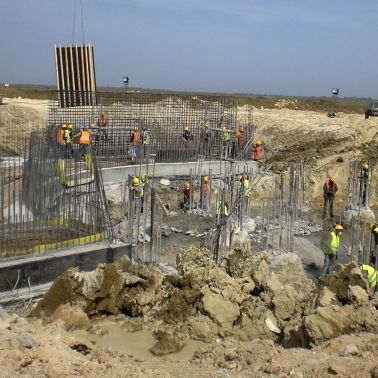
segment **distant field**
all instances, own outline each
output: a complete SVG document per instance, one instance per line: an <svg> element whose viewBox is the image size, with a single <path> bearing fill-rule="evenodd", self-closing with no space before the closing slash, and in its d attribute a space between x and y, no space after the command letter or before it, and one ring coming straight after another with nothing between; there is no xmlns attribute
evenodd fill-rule
<svg viewBox="0 0 378 378"><path fill-rule="evenodd" d="M235 97L237 104L240 106L248 104L258 108L266 108L270 109L277 108L283 108L295 110L326 112L334 111L355 114L364 114L369 101L361 99L338 99L334 102L333 98L304 98L269 96L265 96L229 94L223 94ZM5 97L16 98L18 97L43 100L49 98L49 93L55 90L55 87L49 87L27 86L19 85L21 86L11 86L6 89L0 87L0 93ZM124 93L122 89L116 88L107 88L105 89L99 88L98 91L115 92ZM154 93L160 93L167 96L173 93L178 93L188 95L188 92L174 92L151 90ZM214 94L210 93L201 93L201 95L209 96L214 95L223 95L219 93ZM130 95L134 89L130 87L129 91ZM137 88L138 92L145 91ZM150 90L146 90L148 93Z"/></svg>

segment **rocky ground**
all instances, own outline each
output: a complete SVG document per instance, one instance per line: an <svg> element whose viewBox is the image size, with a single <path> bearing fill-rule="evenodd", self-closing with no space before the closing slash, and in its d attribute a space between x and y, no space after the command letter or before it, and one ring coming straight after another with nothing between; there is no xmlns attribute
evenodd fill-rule
<svg viewBox="0 0 378 378"><path fill-rule="evenodd" d="M99 266L93 272L80 272L73 267L58 278L42 301L38 302L27 319L3 316L1 323L1 359L9 376L57 376L61 374L93 376L121 376L126 370L130 376L221 376L272 376L317 377L321 376L376 377L378 366L376 359L378 348L378 297L368 289L366 278L353 262L338 266L336 275L315 282L307 278L299 259L293 253L271 258L267 253L254 254L243 244L225 256L219 267L214 264L207 250L194 248L181 250L178 255L178 274L163 275L157 267L137 265L125 258L113 264ZM130 332L149 330L155 335L155 344L150 346L150 357L140 358L131 353L124 354L117 345L111 350L77 335L72 331L78 328L101 339L106 333L102 325L108 319ZM187 338L209 343L185 360L176 360L173 353L184 349Z"/></svg>

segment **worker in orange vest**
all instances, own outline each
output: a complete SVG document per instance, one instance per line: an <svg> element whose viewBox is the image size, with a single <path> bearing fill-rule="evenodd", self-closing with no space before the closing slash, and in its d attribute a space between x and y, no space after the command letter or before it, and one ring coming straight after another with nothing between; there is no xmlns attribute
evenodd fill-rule
<svg viewBox="0 0 378 378"><path fill-rule="evenodd" d="M201 181L200 196L200 207L204 210L208 210L209 189L208 177L209 176L204 176Z"/></svg>
<svg viewBox="0 0 378 378"><path fill-rule="evenodd" d="M325 219L327 211L327 206L329 203L329 208L330 218L333 218L334 214L333 213L333 204L336 192L338 191L338 187L335 181L335 177L334 176L330 176L326 181L323 187L324 202L323 209L323 216Z"/></svg>
<svg viewBox="0 0 378 378"><path fill-rule="evenodd" d="M66 124L62 124L61 128L57 131L56 139L57 145L58 154L59 158L64 158L65 156L66 143L65 138L65 131L67 130L67 126Z"/></svg>
<svg viewBox="0 0 378 378"><path fill-rule="evenodd" d="M92 137L91 133L88 129L88 125L84 125L81 132L79 134L79 146L80 152L83 156L84 155L90 154L91 150Z"/></svg>
<svg viewBox="0 0 378 378"><path fill-rule="evenodd" d="M261 161L262 153L262 142L259 140L257 140L253 149L253 160L256 161Z"/></svg>
<svg viewBox="0 0 378 378"><path fill-rule="evenodd" d="M234 137L232 151L233 149L233 154L232 152L233 157L235 157L239 154L240 154L243 149L244 143L243 136L244 138L244 129L241 127L234 131Z"/></svg>
<svg viewBox="0 0 378 378"><path fill-rule="evenodd" d="M97 121L97 125L99 129L98 128L99 135L99 137L101 133L104 137L106 142L108 140L108 136L107 131L106 129L108 124L108 120L105 114L101 114Z"/></svg>
<svg viewBox="0 0 378 378"><path fill-rule="evenodd" d="M132 161L135 162L138 155L138 151L141 140L141 134L138 129L139 128L135 126L131 134L130 143L131 144L130 148L131 158L132 156Z"/></svg>

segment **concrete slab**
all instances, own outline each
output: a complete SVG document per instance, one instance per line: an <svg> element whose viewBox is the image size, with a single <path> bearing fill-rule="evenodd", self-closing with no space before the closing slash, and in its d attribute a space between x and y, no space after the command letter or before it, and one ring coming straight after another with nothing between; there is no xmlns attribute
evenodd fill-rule
<svg viewBox="0 0 378 378"><path fill-rule="evenodd" d="M139 175L144 172L148 172L151 176L154 168L154 176L160 178L168 178L178 176L189 176L192 169L193 174L200 168L202 172L207 173L211 170L212 174L218 175L225 170L225 162L217 161L204 161L202 162L189 162L167 163L158 163L154 166L150 164L147 166L146 164L125 166L102 169L102 175L104 184L107 185L117 182L123 182L127 179L128 175ZM257 173L258 169L258 163L254 161L236 161L234 166L235 172L241 171L239 172L247 171Z"/></svg>

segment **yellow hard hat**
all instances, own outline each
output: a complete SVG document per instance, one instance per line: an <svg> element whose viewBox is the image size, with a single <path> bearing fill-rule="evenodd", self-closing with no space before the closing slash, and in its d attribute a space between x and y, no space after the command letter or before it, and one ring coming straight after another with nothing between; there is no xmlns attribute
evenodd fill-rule
<svg viewBox="0 0 378 378"><path fill-rule="evenodd" d="M208 182L208 176L205 176L204 178L204 182Z"/></svg>
<svg viewBox="0 0 378 378"><path fill-rule="evenodd" d="M368 169L369 167L367 163L366 163L364 164L363 164L362 168L364 169Z"/></svg>
<svg viewBox="0 0 378 378"><path fill-rule="evenodd" d="M330 180L333 182L335 182L335 178L336 180L335 176L330 176Z"/></svg>
<svg viewBox="0 0 378 378"><path fill-rule="evenodd" d="M72 124L68 124L67 128L70 130L74 129L73 128L73 125Z"/></svg>
<svg viewBox="0 0 378 378"><path fill-rule="evenodd" d="M137 184L138 186L140 182L138 177L135 177L133 180L133 185L137 186Z"/></svg>
<svg viewBox="0 0 378 378"><path fill-rule="evenodd" d="M61 128L63 129L67 129L67 124L62 124Z"/></svg>
<svg viewBox="0 0 378 378"><path fill-rule="evenodd" d="M96 124L95 123L91 123L90 126L91 129L96 128Z"/></svg>
<svg viewBox="0 0 378 378"><path fill-rule="evenodd" d="M184 130L185 131L189 131L189 127L185 127Z"/></svg>
<svg viewBox="0 0 378 378"><path fill-rule="evenodd" d="M257 140L256 143L256 145L260 145L263 143L259 140Z"/></svg>
<svg viewBox="0 0 378 378"><path fill-rule="evenodd" d="M343 230L343 226L338 224L338 225L335 226L335 229L338 230Z"/></svg>
<svg viewBox="0 0 378 378"><path fill-rule="evenodd" d="M238 178L239 181L242 181L244 177L242 176L244 175L239 175Z"/></svg>
<svg viewBox="0 0 378 378"><path fill-rule="evenodd" d="M370 223L369 226L370 229L374 228L376 225L375 223Z"/></svg>
<svg viewBox="0 0 378 378"><path fill-rule="evenodd" d="M188 183L185 184L185 189L190 189L190 184Z"/></svg>

